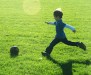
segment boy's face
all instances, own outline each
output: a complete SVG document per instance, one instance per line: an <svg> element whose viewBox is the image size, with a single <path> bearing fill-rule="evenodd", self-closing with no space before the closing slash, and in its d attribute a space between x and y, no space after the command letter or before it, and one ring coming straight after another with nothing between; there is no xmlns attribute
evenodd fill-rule
<svg viewBox="0 0 91 75"><path fill-rule="evenodd" d="M56 21L60 20L60 17L58 16L54 16L54 18Z"/></svg>

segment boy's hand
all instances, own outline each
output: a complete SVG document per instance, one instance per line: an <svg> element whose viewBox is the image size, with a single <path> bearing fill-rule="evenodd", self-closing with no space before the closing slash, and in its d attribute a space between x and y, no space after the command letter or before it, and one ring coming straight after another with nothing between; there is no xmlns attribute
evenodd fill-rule
<svg viewBox="0 0 91 75"><path fill-rule="evenodd" d="M76 30L73 30L74 33L76 33Z"/></svg>
<svg viewBox="0 0 91 75"><path fill-rule="evenodd" d="M49 22L44 22L47 24L49 24Z"/></svg>

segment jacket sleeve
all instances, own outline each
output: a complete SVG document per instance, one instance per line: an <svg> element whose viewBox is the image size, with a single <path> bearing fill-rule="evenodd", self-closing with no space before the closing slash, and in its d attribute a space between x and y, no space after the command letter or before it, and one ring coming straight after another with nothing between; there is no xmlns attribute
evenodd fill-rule
<svg viewBox="0 0 91 75"><path fill-rule="evenodd" d="M67 28L73 31L76 30L73 26L67 24L66 23L65 28Z"/></svg>
<svg viewBox="0 0 91 75"><path fill-rule="evenodd" d="M52 25L56 25L56 22L48 22L48 24Z"/></svg>

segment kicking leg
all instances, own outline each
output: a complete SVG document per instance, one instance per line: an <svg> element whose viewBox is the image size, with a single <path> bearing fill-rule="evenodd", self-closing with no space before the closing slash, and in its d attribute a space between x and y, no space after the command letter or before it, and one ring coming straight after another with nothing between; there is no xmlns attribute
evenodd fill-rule
<svg viewBox="0 0 91 75"><path fill-rule="evenodd" d="M67 40L67 38L63 39L61 41L66 44L71 46L75 46L79 47L84 50L86 50L86 46L81 42L82 43L78 42L72 42Z"/></svg>

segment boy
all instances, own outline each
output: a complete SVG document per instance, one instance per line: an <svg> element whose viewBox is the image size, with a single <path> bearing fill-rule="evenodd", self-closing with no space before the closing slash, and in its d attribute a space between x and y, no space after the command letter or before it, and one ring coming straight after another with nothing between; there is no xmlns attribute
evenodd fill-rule
<svg viewBox="0 0 91 75"><path fill-rule="evenodd" d="M53 12L54 18L56 21L57 22L45 22L45 23L53 25L55 25L56 29L56 35L54 39L46 49L45 52L42 52L43 57L44 56L49 56L50 55L52 51L54 46L60 42L61 42L68 45L72 46L76 46L84 50L86 50L86 46L81 42L72 42L67 39L65 33L64 32L64 28L68 28L71 29L75 34L76 31L74 27L67 24L63 23L62 19L63 13L61 9L57 9Z"/></svg>

